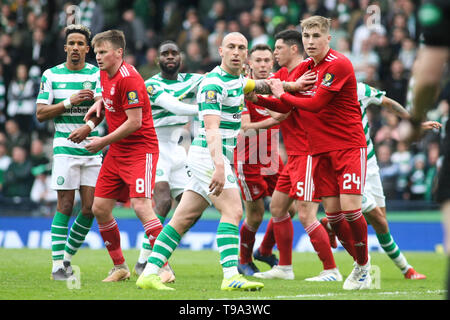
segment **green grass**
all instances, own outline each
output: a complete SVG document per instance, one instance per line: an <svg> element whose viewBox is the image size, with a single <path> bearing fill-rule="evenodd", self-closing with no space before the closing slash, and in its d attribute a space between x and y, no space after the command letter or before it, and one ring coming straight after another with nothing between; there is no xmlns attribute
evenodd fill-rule
<svg viewBox="0 0 450 320"><path fill-rule="evenodd" d="M372 264L379 267L381 276L380 289L376 289L356 292L347 292L342 289L342 283L314 283L303 281L304 278L316 275L321 271L321 265L316 255L312 253L293 253L294 272L297 278L293 281L281 280L264 280L265 288L259 292L223 292L219 290L222 277L222 272L218 262L219 256L218 252L209 250L199 251L177 250L171 258L171 264L176 273L177 281L172 285L177 291L169 292L158 292L150 290L139 290L135 285L136 277L132 276L130 281L115 283L102 283L112 265L106 250L81 249L73 259L73 265L78 265L81 271L81 289L68 289L67 284L50 280L50 251L42 249L0 249L0 300L157 300L204 300L208 299L279 300L441 300L445 298L444 284L446 277L446 260L444 254L417 252L405 252L406 257L416 270L427 275L428 279L419 281L404 280L402 275L386 255L381 253L371 253ZM334 256L344 278L350 273L352 266L349 256L343 252L338 252ZM123 253L131 269L138 258L138 250L128 250ZM256 263L262 271L267 270L267 265Z"/></svg>

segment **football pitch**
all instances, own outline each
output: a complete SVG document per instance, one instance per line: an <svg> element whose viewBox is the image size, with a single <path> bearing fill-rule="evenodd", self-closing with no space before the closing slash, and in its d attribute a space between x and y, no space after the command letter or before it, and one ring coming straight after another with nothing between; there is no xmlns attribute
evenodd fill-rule
<svg viewBox="0 0 450 320"><path fill-rule="evenodd" d="M321 270L321 265L316 254L293 252L295 280L262 280L266 286L260 292L221 292L222 271L219 262L219 253L211 250L195 251L180 249L175 251L170 262L176 274L176 282L170 285L175 291L164 292L138 289L135 284L137 278L134 274L129 281L114 283L104 283L100 280L106 277L112 265L106 249L98 250L83 248L74 256L72 263L76 271L76 280L68 282L50 280L51 263L50 261L51 251L43 249L0 249L0 300L228 300L244 301L248 300L266 302L278 300L444 300L446 295L445 286L447 261L444 254L429 252L404 252L409 262L419 272L427 275L427 280L406 280L387 255L377 252L371 252L374 283L374 288L370 290L348 292L342 289L343 282L307 282L302 279L317 275ZM340 251L335 253L335 259L344 278L352 271L352 261L346 253ZM138 258L138 250L125 250L124 255L131 270ZM261 271L269 270L268 266L262 263L256 262Z"/></svg>

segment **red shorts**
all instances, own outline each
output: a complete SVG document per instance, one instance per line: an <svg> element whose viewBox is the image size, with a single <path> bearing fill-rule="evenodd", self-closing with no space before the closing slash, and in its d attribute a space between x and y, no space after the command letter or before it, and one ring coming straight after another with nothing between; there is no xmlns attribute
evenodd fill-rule
<svg viewBox="0 0 450 320"><path fill-rule="evenodd" d="M278 180L275 190L289 195L290 198L302 201L318 201L315 196L314 184L312 176L312 157L309 155L290 155L286 165Z"/></svg>
<svg viewBox="0 0 450 320"><path fill-rule="evenodd" d="M112 156L107 154L103 162L99 175L95 189L95 196L110 199L115 199L121 202L126 202L130 198L151 198L155 181L155 172L159 154L142 154L125 157Z"/></svg>
<svg viewBox="0 0 450 320"><path fill-rule="evenodd" d="M331 196L338 196L341 194L363 194L366 175L367 161L367 148L353 148L341 150L333 151L313 156L313 175L315 186L316 197Z"/></svg>
<svg viewBox="0 0 450 320"><path fill-rule="evenodd" d="M263 197L271 196L275 188L278 178L284 166L280 156L278 162L271 162L275 165L272 167L260 164L246 164L239 161L234 166L235 171L244 201L255 201Z"/></svg>

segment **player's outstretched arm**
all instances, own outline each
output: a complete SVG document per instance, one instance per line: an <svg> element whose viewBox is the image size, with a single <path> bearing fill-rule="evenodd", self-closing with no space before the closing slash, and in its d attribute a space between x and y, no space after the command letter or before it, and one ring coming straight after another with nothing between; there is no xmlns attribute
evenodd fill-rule
<svg viewBox="0 0 450 320"><path fill-rule="evenodd" d="M102 137L86 137L91 142L84 147L91 153L95 153L101 150L106 146L111 144L124 138L136 131L142 126L142 107L135 107L137 108L126 109L125 112L127 116L127 120L121 124L118 128L107 135Z"/></svg>
<svg viewBox="0 0 450 320"><path fill-rule="evenodd" d="M402 118L403 119L410 119L410 115L408 111L398 102L388 97L384 96L382 98L381 106L388 109L390 112Z"/></svg>
<svg viewBox="0 0 450 320"><path fill-rule="evenodd" d="M267 129L279 124L280 122L277 120L273 118L269 118L258 122L252 122L249 115L247 114L241 116L241 129L245 132L250 131L254 131L252 132L257 133L260 131L258 130Z"/></svg>
<svg viewBox="0 0 450 320"><path fill-rule="evenodd" d="M183 102L166 92L164 92L156 98L154 104L158 105L164 108L170 112L182 116L190 116L198 114L198 105L188 104Z"/></svg>
<svg viewBox="0 0 450 320"><path fill-rule="evenodd" d="M286 92L297 92L306 91L312 88L315 83L317 79L316 74L311 71L307 71L298 79L294 82L282 82L283 88ZM271 86L269 84L267 79L263 80L253 80L255 83L254 87L254 91L259 94L272 94Z"/></svg>
<svg viewBox="0 0 450 320"><path fill-rule="evenodd" d="M327 106L334 97L336 93L319 87L316 93L313 97L309 98L296 97L284 91L282 84L279 79L272 79L268 81L271 87L274 96L280 99L284 104L288 106L292 106L303 110L315 113L319 112L323 107ZM284 110L273 110L275 111L284 112Z"/></svg>

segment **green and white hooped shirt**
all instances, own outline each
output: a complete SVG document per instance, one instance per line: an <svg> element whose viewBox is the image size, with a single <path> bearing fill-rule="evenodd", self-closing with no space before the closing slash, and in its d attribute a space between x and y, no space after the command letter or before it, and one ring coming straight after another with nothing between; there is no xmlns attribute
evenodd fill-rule
<svg viewBox="0 0 450 320"><path fill-rule="evenodd" d="M233 153L236 146L237 136L241 127L241 114L244 107L244 90L249 81L243 75L237 76L232 75L223 70L219 65L206 75L200 85L197 96L197 102L199 106L199 116L200 126L197 135L191 145L207 148L205 125L203 119L205 115L220 115L220 120L219 131L222 137L223 153L232 163L233 159Z"/></svg>
<svg viewBox="0 0 450 320"><path fill-rule="evenodd" d="M46 70L42 75L40 89L36 102L39 104L45 104L49 105L59 103L74 94L83 89L90 89L94 91L94 97L101 97L101 89L99 75L99 69L92 64L86 63L83 69L79 70L69 70L64 63ZM53 156L60 156L85 157L92 157L101 155L101 150L94 155L86 150L85 145L89 142L86 140L78 144L67 139L71 132L83 126L85 123L83 119L85 114L95 101L85 101L78 105L73 106L62 114L54 118L55 131L53 143ZM96 127L88 136L98 136L99 134Z"/></svg>
<svg viewBox="0 0 450 320"><path fill-rule="evenodd" d="M179 73L176 80L170 80L162 78L160 72L145 81L146 88L150 99L154 124L155 128L166 126L183 125L189 121L189 116L182 116L172 113L158 104L157 99L163 92L167 92L184 103L191 104L195 104L198 85L204 76L200 74L188 73Z"/></svg>
<svg viewBox="0 0 450 320"><path fill-rule="evenodd" d="M370 131L366 108L371 104L379 105L382 103L382 99L387 93L379 90L368 85L364 83L358 82L357 85L357 92L358 100L360 104L362 116L362 122L366 139L367 145L367 160L369 160L375 156L375 152L374 147L372 141L370 137Z"/></svg>

